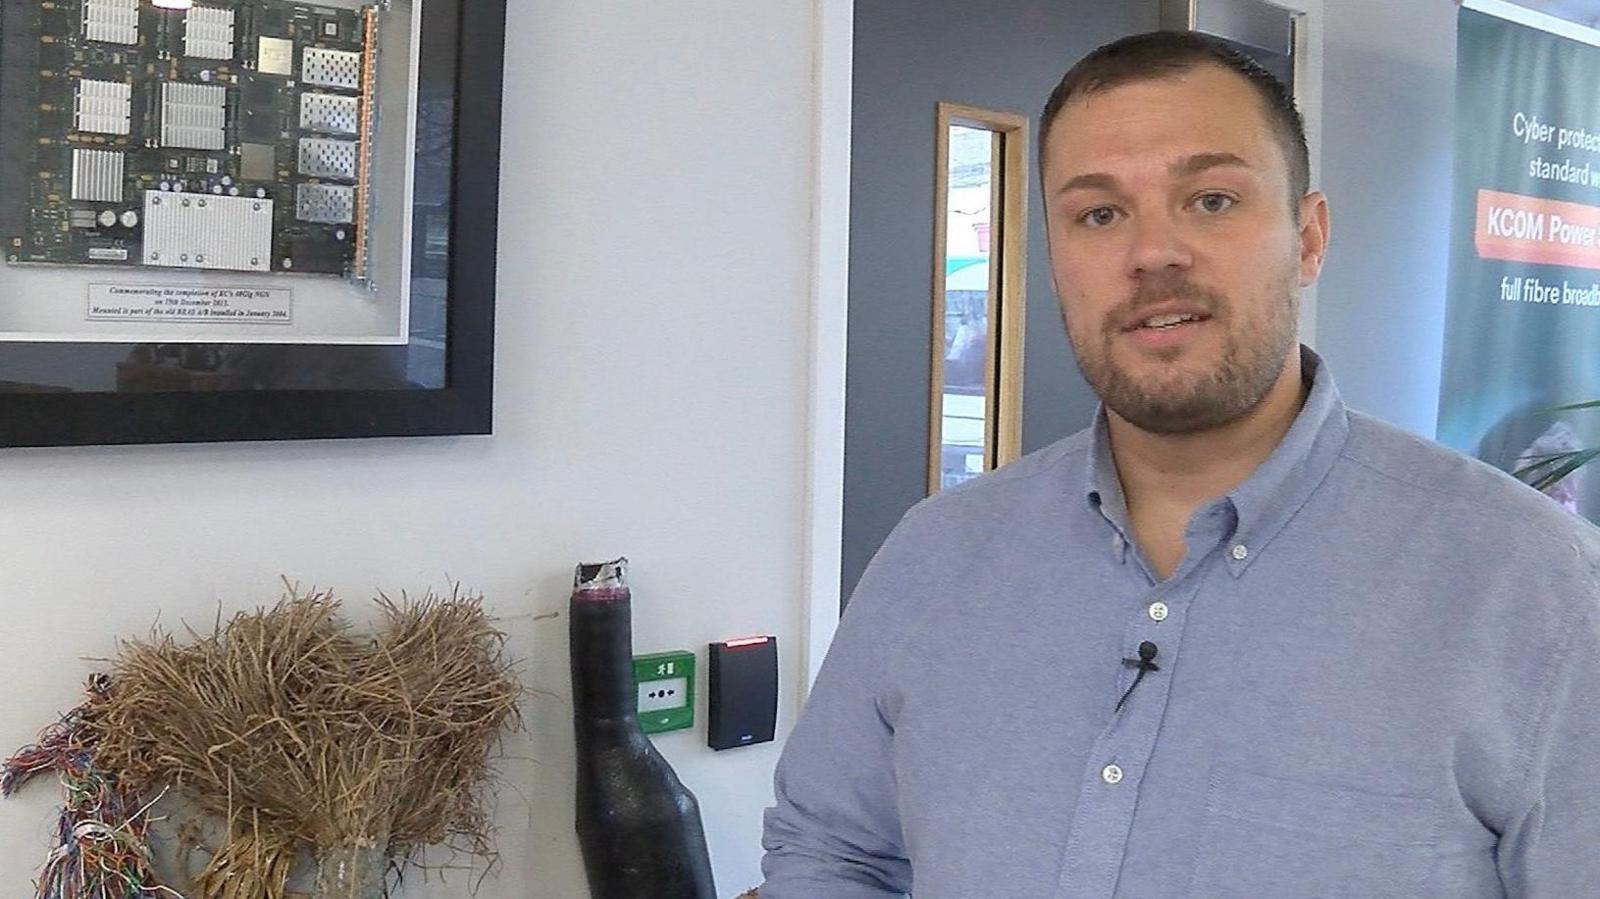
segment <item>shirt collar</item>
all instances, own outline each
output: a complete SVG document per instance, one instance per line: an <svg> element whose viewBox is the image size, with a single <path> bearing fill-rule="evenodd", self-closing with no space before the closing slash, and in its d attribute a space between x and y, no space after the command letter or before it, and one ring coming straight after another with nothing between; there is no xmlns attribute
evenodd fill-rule
<svg viewBox="0 0 1600 899"><path fill-rule="evenodd" d="M1227 565L1235 576L1242 575L1327 476L1345 443L1349 429L1346 410L1332 376L1322 359L1310 349L1301 345L1302 376L1311 384L1309 394L1295 421L1273 452L1253 473L1223 499L1233 507L1236 519L1227 556ZM1120 553L1128 538L1127 509L1111 450L1104 405L1096 413L1088 454L1085 487L1087 501L1116 528L1120 542L1114 547ZM1209 504L1197 510L1199 515L1209 509Z"/></svg>

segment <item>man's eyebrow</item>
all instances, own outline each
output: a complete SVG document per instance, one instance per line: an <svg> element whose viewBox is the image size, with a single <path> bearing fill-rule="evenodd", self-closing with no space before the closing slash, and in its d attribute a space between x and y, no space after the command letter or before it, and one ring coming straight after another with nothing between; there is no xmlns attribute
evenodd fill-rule
<svg viewBox="0 0 1600 899"><path fill-rule="evenodd" d="M1188 177L1216 167L1230 167L1251 168L1250 163L1236 154L1225 152L1195 154L1172 163L1170 171L1174 177ZM1114 177L1105 173L1086 173L1071 178L1055 191L1058 196L1077 190L1114 190L1117 183Z"/></svg>
<svg viewBox="0 0 1600 899"><path fill-rule="evenodd" d="M1194 154L1172 164L1170 170L1173 175L1179 177L1191 176L1216 167L1237 167L1250 168L1250 164L1244 159L1236 154L1224 152Z"/></svg>
<svg viewBox="0 0 1600 899"><path fill-rule="evenodd" d="M1065 182L1056 192L1058 196L1074 190L1087 190L1091 189L1114 190L1117 181L1107 173L1089 173L1076 176Z"/></svg>

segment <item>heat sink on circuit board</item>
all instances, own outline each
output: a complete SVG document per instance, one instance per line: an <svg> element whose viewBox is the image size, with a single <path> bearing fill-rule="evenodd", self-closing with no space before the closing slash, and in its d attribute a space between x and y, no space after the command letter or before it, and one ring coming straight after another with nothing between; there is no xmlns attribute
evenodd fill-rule
<svg viewBox="0 0 1600 899"><path fill-rule="evenodd" d="M375 129L377 33L381 15L376 5L353 10L277 0L200 0L187 10L168 10L140 0L5 0L0 6L0 171L0 232L10 264L130 265L368 276L367 227ZM237 230L237 242L216 242L209 230Z"/></svg>

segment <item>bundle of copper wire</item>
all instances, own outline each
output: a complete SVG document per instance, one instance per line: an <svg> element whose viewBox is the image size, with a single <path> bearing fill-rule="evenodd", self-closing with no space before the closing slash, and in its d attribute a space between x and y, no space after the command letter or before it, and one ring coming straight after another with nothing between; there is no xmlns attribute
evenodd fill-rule
<svg viewBox="0 0 1600 899"><path fill-rule="evenodd" d="M504 654L504 636L494 628L478 597L451 595L376 601L381 623L372 637L356 633L339 617L340 603L329 593L290 591L274 606L238 615L182 640L167 632L121 643L105 689L94 693L74 725L96 764L129 796L149 797L170 788L195 808L222 822L207 865L195 880L190 899L283 899L290 870L299 854L323 855L374 846L379 859L402 863L424 846L441 843L490 856L490 752L506 729L516 725L521 689ZM73 894L41 895L45 899L74 899Z"/></svg>

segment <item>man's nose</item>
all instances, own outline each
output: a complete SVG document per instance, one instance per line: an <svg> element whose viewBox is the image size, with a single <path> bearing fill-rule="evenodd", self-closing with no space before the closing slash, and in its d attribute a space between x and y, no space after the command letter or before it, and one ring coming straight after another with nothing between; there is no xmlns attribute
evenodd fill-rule
<svg viewBox="0 0 1600 899"><path fill-rule="evenodd" d="M1174 270L1187 270L1192 264L1192 253L1173 217L1167 213L1148 213L1135 218L1132 223L1132 242L1128 249L1127 267L1129 276L1139 278Z"/></svg>

